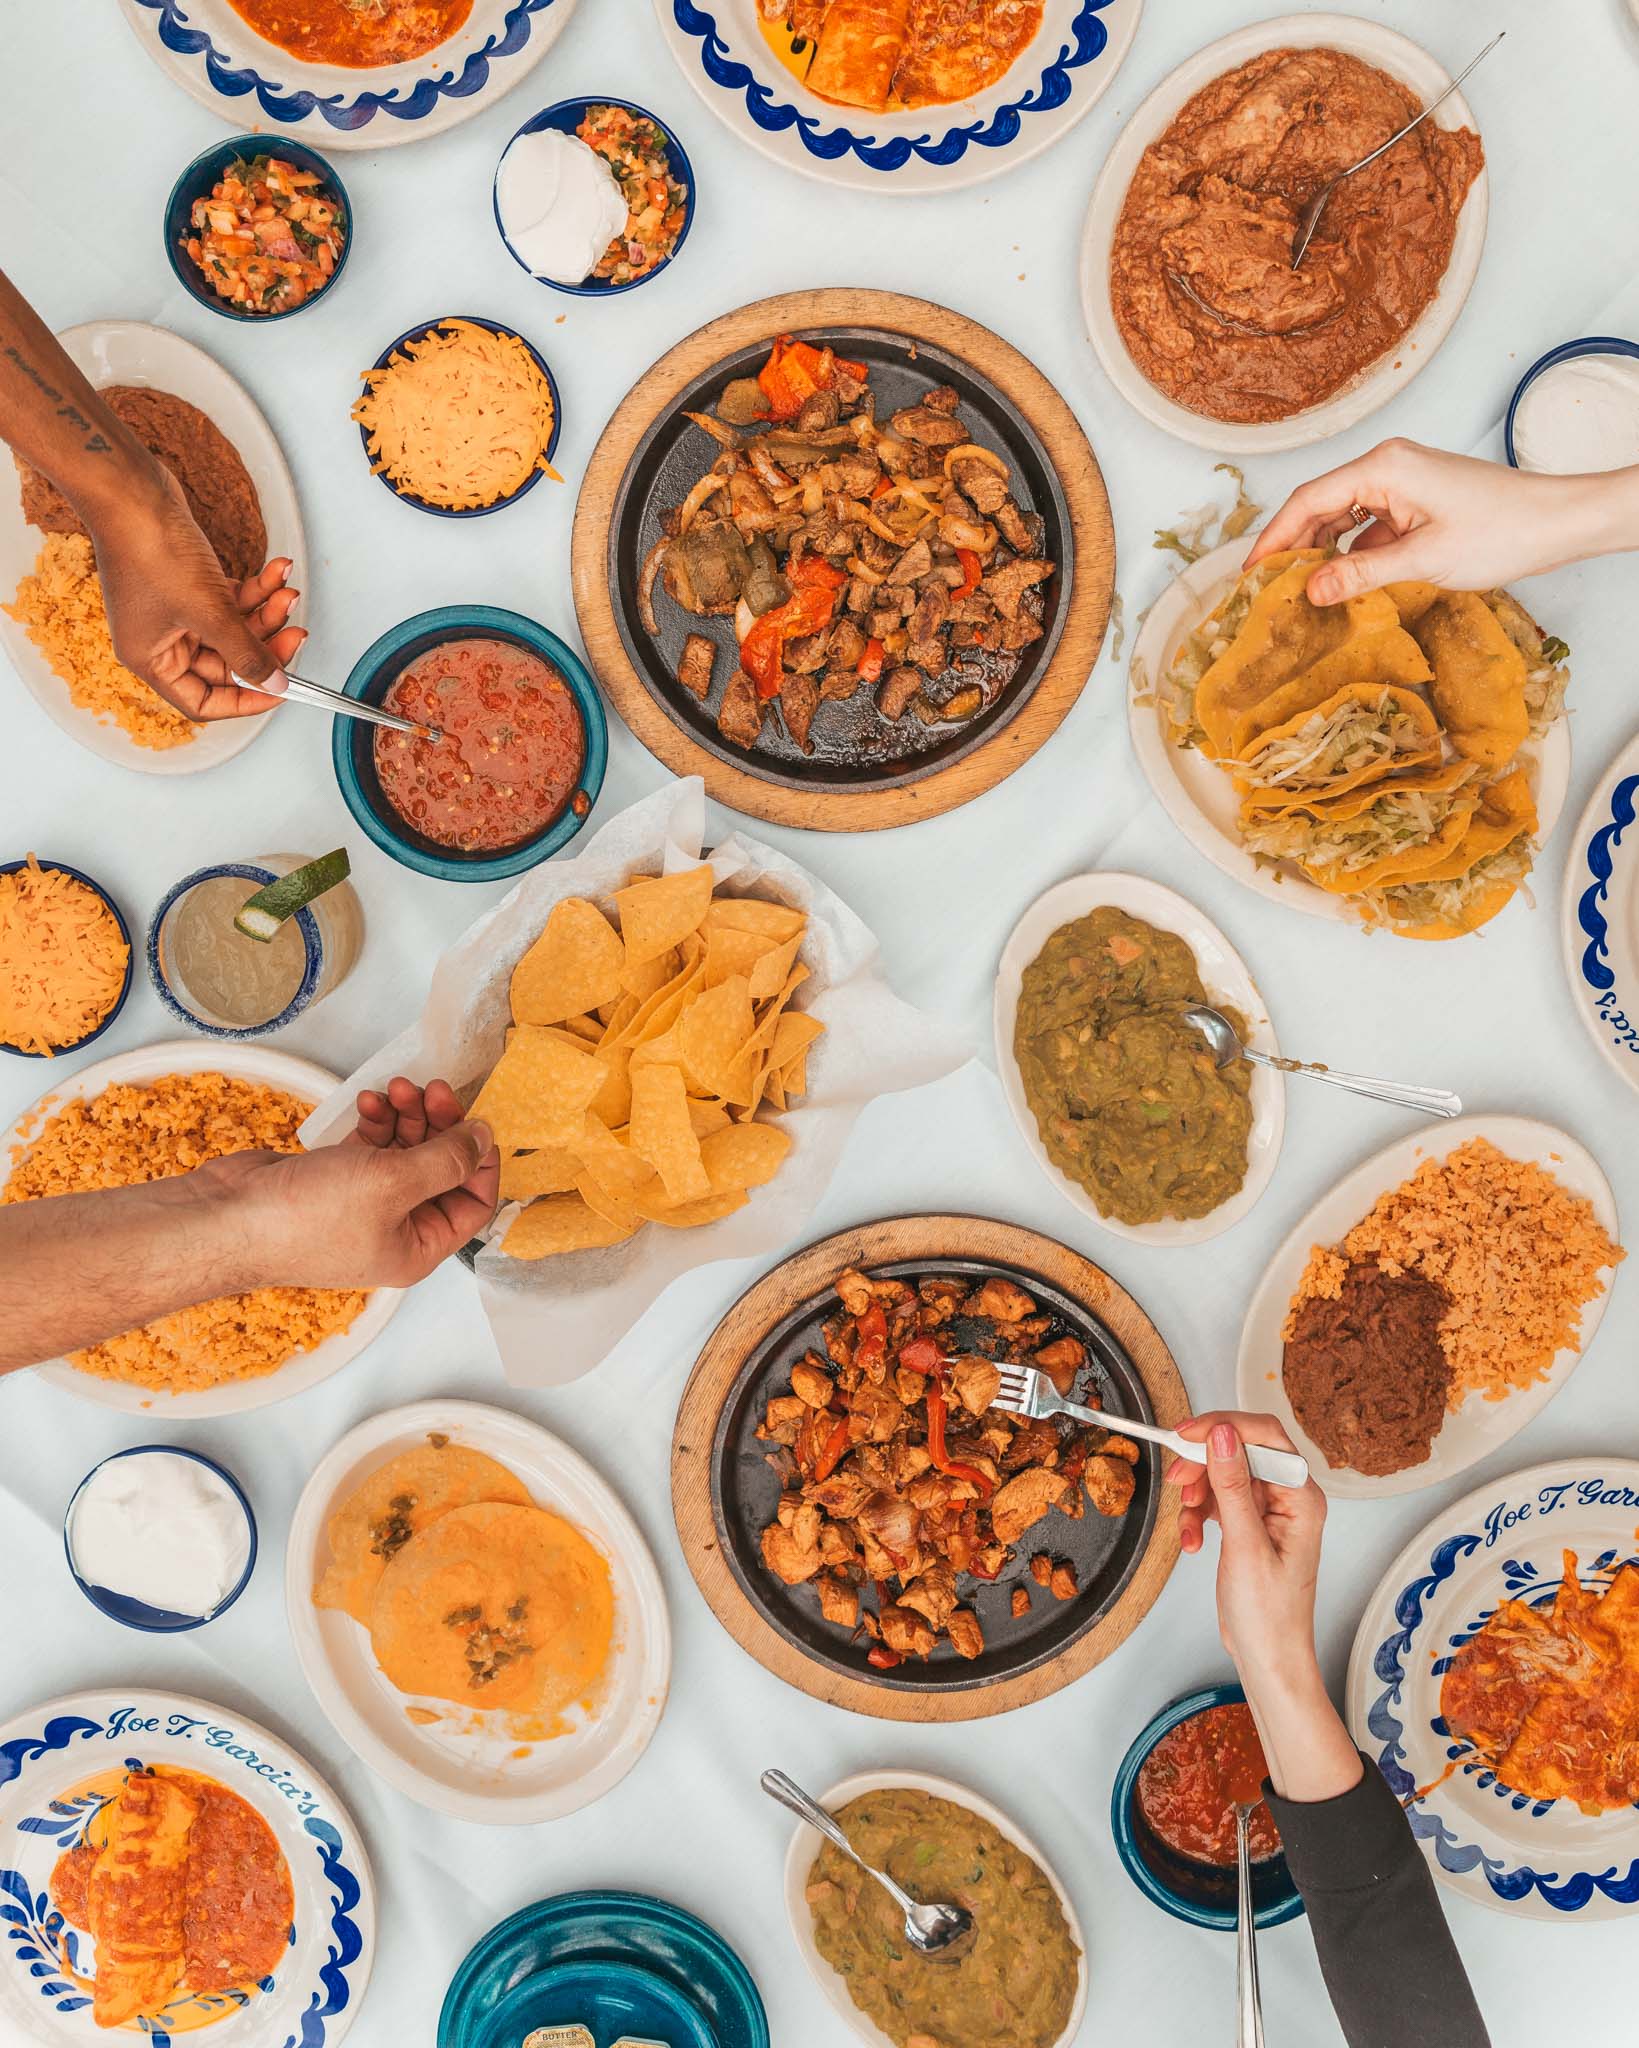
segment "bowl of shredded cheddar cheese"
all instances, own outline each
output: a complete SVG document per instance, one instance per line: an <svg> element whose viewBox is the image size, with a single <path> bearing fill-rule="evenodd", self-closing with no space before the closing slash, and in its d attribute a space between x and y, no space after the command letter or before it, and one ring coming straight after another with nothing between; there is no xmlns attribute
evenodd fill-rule
<svg viewBox="0 0 1639 2048"><path fill-rule="evenodd" d="M0 1050L23 1057L48 1059L91 1043L110 1027L127 998L133 974L129 930L114 900L91 877L59 861L41 861L32 853L0 867Z"/></svg>

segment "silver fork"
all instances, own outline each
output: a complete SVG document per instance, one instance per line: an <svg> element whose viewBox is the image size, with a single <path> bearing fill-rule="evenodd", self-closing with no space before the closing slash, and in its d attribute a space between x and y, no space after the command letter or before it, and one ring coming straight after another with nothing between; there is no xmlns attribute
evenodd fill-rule
<svg viewBox="0 0 1639 2048"><path fill-rule="evenodd" d="M1061 1415L1158 1445L1191 1462L1205 1465L1207 1458L1205 1444L1189 1441L1174 1431L1076 1404L1062 1397L1043 1373L1031 1367L999 1363L1000 1386L992 1406L1032 1420ZM1250 1471L1255 1478L1287 1487L1302 1487L1310 1477L1306 1460L1298 1453L1249 1444L1245 1446Z"/></svg>

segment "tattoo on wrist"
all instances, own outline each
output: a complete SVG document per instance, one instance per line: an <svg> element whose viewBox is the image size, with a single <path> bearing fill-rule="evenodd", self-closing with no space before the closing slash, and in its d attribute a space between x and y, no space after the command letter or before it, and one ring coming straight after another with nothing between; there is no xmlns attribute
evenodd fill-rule
<svg viewBox="0 0 1639 2048"><path fill-rule="evenodd" d="M48 399L53 403L58 418L67 420L83 435L82 446L85 452L99 455L112 453L112 445L71 399L49 382L34 364L27 360L16 345L8 343L3 350L4 357Z"/></svg>

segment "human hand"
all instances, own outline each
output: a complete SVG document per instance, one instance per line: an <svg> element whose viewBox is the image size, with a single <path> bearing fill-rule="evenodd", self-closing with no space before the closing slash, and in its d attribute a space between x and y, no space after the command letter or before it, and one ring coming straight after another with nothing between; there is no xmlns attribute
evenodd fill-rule
<svg viewBox="0 0 1639 2048"><path fill-rule="evenodd" d="M208 540L193 519L175 479L157 465L152 490L133 494L94 536L99 574L116 654L121 662L188 718L205 721L266 713L283 689L282 668L307 636L287 622L300 594L285 582L292 563L277 557L237 589L224 574ZM268 684L276 695L236 686L235 674L249 683Z"/></svg>
<svg viewBox="0 0 1639 2048"><path fill-rule="evenodd" d="M1330 546L1354 529L1353 506L1374 515L1371 523L1360 528L1348 552L1315 569L1306 592L1315 604L1335 604L1391 582L1421 580L1451 589L1484 590L1579 559L1609 544L1597 529L1597 511L1612 489L1610 478L1540 476L1395 439L1297 489L1271 519L1247 557L1247 567L1280 550Z"/></svg>
<svg viewBox="0 0 1639 2048"><path fill-rule="evenodd" d="M1221 1536L1217 1589L1219 1628L1224 1645L1241 1671L1283 1672L1313 1666L1315 1594L1326 1498L1312 1478L1300 1489L1267 1484L1251 1478L1242 1444L1247 1442L1294 1450L1293 1442L1273 1416L1223 1411L1201 1414L1180 1426L1180 1435L1208 1446L1207 1467L1174 1458L1164 1475L1167 1484L1180 1487L1179 1532L1183 1551L1192 1555L1202 1549L1206 1521L1218 1520Z"/></svg>
<svg viewBox="0 0 1639 2048"><path fill-rule="evenodd" d="M486 1125L466 1121L455 1092L441 1079L422 1087L396 1076L385 1094L367 1090L358 1095L358 1126L344 1141L303 1154L246 1152L210 1162L193 1177L208 1182L208 1194L235 1206L234 1238L245 1286L286 1285L343 1288L414 1285L482 1228L496 1212L500 1159Z"/></svg>

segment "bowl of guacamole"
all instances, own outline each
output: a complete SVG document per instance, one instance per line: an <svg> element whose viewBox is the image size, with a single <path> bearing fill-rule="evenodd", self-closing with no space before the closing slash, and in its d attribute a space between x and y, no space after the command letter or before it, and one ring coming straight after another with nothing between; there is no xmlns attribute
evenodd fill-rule
<svg viewBox="0 0 1639 2048"><path fill-rule="evenodd" d="M1285 1119L1283 1078L1238 1060L1218 1069L1203 1035L1182 1016L1189 1005L1207 1004L1227 1016L1243 1040L1261 1051L1276 1052L1264 1006L1244 965L1216 927L1184 899L1144 878L1111 874L1079 877L1057 886L1028 910L1007 943L998 974L995 1011L997 1061L1009 1105L1037 1161L1071 1201L1116 1233L1167 1243L1198 1242L1239 1221L1271 1177Z"/></svg>
<svg viewBox="0 0 1639 2048"><path fill-rule="evenodd" d="M904 1941L902 1915L885 1892L810 1828L799 1827L787 1856L787 1909L799 1946L821 1992L864 2042L910 2048L931 2038L942 2048L1067 2048L1082 2020L1087 1980L1083 1936L1068 1897L1034 1845L1000 1811L959 1785L920 1773L881 1773L856 1775L821 1799L865 1859L888 1872L913 1898L960 1902L974 1915L974 1929L950 1952L934 1959L919 1955Z"/></svg>

